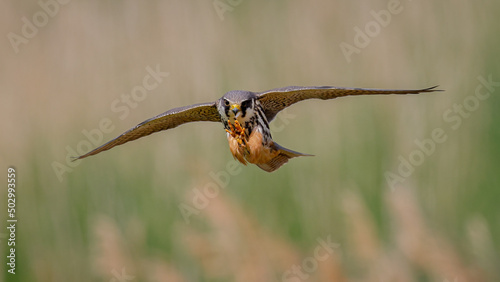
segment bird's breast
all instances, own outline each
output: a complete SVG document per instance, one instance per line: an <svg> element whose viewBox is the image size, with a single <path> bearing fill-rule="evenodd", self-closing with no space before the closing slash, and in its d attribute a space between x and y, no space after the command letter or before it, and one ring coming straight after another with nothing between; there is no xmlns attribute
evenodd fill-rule
<svg viewBox="0 0 500 282"><path fill-rule="evenodd" d="M260 128L255 128L249 135L245 135L241 134L228 132L227 136L229 144L230 150L235 159L239 161L244 164L248 162L254 164L267 163L279 153L276 150L272 149L272 140L266 140L262 131Z"/></svg>

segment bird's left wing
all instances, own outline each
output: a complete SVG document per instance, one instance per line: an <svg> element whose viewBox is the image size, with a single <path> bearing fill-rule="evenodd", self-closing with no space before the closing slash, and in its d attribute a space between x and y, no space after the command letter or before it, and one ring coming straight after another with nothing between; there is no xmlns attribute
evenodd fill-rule
<svg viewBox="0 0 500 282"><path fill-rule="evenodd" d="M308 99L321 99L325 100L340 97L352 95L365 95L388 94L416 94L425 92L442 91L434 89L438 86L423 89L409 90L370 89L366 88L347 88L326 86L312 87L290 86L288 87L278 88L263 92L257 94L258 98L262 105L266 116L269 122L275 117L278 112L291 105L300 101Z"/></svg>
<svg viewBox="0 0 500 282"><path fill-rule="evenodd" d="M214 101L211 103L205 103L176 108L167 111L143 122L103 145L85 154L76 158L77 159L81 159L110 149L116 146L129 142L156 132L169 129L174 128L185 123L199 121L209 121L220 122L220 116Z"/></svg>

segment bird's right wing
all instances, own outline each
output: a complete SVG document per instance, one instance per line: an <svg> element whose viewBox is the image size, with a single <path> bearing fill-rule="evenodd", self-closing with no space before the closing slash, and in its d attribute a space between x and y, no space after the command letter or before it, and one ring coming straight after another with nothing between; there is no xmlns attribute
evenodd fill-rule
<svg viewBox="0 0 500 282"><path fill-rule="evenodd" d="M77 159L81 159L110 149L116 146L129 142L156 132L169 129L174 128L185 123L199 121L207 121L220 122L221 118L216 106L215 101L211 103L205 103L176 108L170 110L156 116L141 123L112 140L101 146L87 153L76 158Z"/></svg>

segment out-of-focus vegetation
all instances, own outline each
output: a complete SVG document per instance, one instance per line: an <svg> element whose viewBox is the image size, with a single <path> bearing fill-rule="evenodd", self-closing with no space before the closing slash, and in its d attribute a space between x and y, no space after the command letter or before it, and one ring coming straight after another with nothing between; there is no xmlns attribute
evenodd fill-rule
<svg viewBox="0 0 500 282"><path fill-rule="evenodd" d="M5 176L10 165L17 170L16 275L7 274L7 228L0 232L2 281L485 281L500 281L500 178L499 83L480 88L481 78L500 82L498 1L222 1L70 1L64 5L46 0L45 10L35 1L1 1L0 66L1 165ZM147 118L174 107L215 100L233 88L258 91L289 85L326 85L380 88L422 88L439 84L444 92L411 96L350 97L331 101L307 101L293 106L275 120L273 138L283 146L317 156L295 159L271 175L254 166L234 167L221 124L195 123L135 141L79 162L66 161L72 150L83 152L114 137ZM149 68L167 73L145 92L138 91ZM2 227L6 220L6 191L0 194ZM346 57L340 45L350 44L357 49ZM392 184L387 181L388 171L397 175ZM413 160L412 168L404 167L403 160ZM331 249L321 249L329 239ZM372 35L361 36L357 28ZM429 145L429 138L442 141ZM26 26L37 21L39 27Z"/></svg>

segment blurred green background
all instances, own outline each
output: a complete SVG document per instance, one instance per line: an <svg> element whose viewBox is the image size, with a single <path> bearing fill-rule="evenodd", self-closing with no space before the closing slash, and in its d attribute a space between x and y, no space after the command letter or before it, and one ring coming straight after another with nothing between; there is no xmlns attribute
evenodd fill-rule
<svg viewBox="0 0 500 282"><path fill-rule="evenodd" d="M500 2L492 0L478 1L249 1L245 0L185 1L34 1L1 1L0 82L2 131L0 160L5 191L0 193L2 229L0 236L2 281L458 281L500 281L500 175L499 87ZM83 131L90 132L96 143L103 143L140 122L173 107L215 100L232 89L259 91L290 85L325 85L379 88L422 88L439 84L443 92L411 96L350 97L324 102L311 100L292 106L275 120L273 138L284 147L317 156L296 159L270 175L253 166L229 168L233 162L221 124L193 123L130 143L79 162L67 163L71 150L87 151L91 142ZM17 192L16 275L7 273L7 167L16 167ZM169 73L151 89L127 102L148 74L148 67ZM443 132L447 140L423 151L416 144L432 137L435 130ZM413 162L411 173L398 170L405 168L402 159ZM329 240L334 251L320 248ZM99 127L102 122L111 124L104 133ZM480 79L491 80L486 88Z"/></svg>

